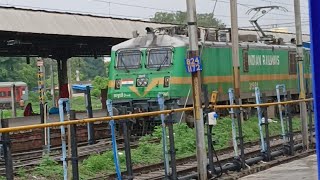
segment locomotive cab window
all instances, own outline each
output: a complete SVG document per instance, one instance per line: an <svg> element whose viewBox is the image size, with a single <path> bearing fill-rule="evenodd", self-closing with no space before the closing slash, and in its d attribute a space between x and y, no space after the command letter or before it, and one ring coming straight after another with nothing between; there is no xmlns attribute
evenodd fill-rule
<svg viewBox="0 0 320 180"><path fill-rule="evenodd" d="M163 67L168 67L171 65L172 59L172 50L169 48L163 48L159 49L150 49L148 52L148 58L147 67L150 68L159 68L159 69Z"/></svg>
<svg viewBox="0 0 320 180"><path fill-rule="evenodd" d="M297 66L296 57L296 53L294 52L289 52L289 74L297 74Z"/></svg>
<svg viewBox="0 0 320 180"><path fill-rule="evenodd" d="M242 51L243 61L243 72L249 72L249 63L248 60L249 62L248 57L248 51L249 50L245 49Z"/></svg>
<svg viewBox="0 0 320 180"><path fill-rule="evenodd" d="M123 51L119 51L117 55L117 59L116 68L119 69L135 69L141 67L141 52L138 50L121 50Z"/></svg>

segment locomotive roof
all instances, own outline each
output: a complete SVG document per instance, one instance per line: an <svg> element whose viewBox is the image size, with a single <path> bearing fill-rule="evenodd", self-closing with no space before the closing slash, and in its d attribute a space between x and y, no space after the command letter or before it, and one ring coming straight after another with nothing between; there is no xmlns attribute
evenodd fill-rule
<svg viewBox="0 0 320 180"><path fill-rule="evenodd" d="M0 87L10 87L14 84L16 86L26 86L28 85L24 82L0 82Z"/></svg>
<svg viewBox="0 0 320 180"><path fill-rule="evenodd" d="M188 44L187 38L183 36L179 36L159 35L148 34L145 36L138 36L140 37L130 39L112 47L112 51L116 51L120 49L126 49L143 48L147 48L165 46L178 47L187 46Z"/></svg>
<svg viewBox="0 0 320 180"><path fill-rule="evenodd" d="M188 37L180 35L176 35L172 36L168 35L157 35L149 34L146 36L140 36L123 42L112 47L112 51L116 51L122 49L131 49L144 48L165 47L163 46L169 47L167 46L174 47L180 47L187 46L189 45L189 41ZM238 47L246 47L270 49L276 49L293 50L297 47L293 44L290 44L290 43L282 45L270 45L258 42L240 42ZM217 42L207 41L203 43L205 46L218 47L230 47L233 45L229 42ZM203 42L199 42L200 45Z"/></svg>

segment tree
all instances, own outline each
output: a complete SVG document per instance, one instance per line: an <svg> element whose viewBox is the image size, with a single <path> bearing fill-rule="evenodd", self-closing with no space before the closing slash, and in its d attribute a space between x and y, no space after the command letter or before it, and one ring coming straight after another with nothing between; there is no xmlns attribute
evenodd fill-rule
<svg viewBox="0 0 320 180"><path fill-rule="evenodd" d="M181 24L186 24L187 22L187 16L186 12L179 11L174 13L160 12L155 13L154 17L150 19L151 21L156 22L166 23ZM214 19L213 13L204 13L202 14L197 14L197 21L198 26L205 27L217 27L221 28L225 27L225 25L222 21L215 18Z"/></svg>
<svg viewBox="0 0 320 180"><path fill-rule="evenodd" d="M99 76L96 76L93 81L92 86L93 86L92 95L97 97L100 96L101 89L106 89L108 86L108 78Z"/></svg>
<svg viewBox="0 0 320 180"><path fill-rule="evenodd" d="M25 64L21 69L16 72L18 76L16 79L17 80L25 82L28 84L28 87L33 88L38 86L38 78L37 76L38 70L36 66L29 65Z"/></svg>
<svg viewBox="0 0 320 180"><path fill-rule="evenodd" d="M37 86L37 68L35 59L33 58L30 59L30 63L29 65L25 63L25 59L24 58L12 57L1 57L0 60L0 80L1 82L22 81L26 83L27 83L29 88L32 88Z"/></svg>
<svg viewBox="0 0 320 180"><path fill-rule="evenodd" d="M22 81L28 84L30 90L38 86L38 68L36 64L36 58L30 58L30 64L26 64L25 58L19 57L0 57L0 82ZM76 58L72 58L68 60L71 61L72 78L72 82L75 82L76 76L76 70L80 70L80 81L88 81L93 80L96 76L107 77L107 72L108 64L105 64L102 58L95 59L93 58L86 58L78 57ZM45 70L45 76L46 88L51 87L51 81L50 79L51 75L50 66L52 63L54 72L54 84L56 85L58 84L57 63L55 60L47 59L49 58L44 58Z"/></svg>
<svg viewBox="0 0 320 180"><path fill-rule="evenodd" d="M97 76L107 77L106 70L107 67L102 58L95 59L93 58L84 58L78 57L76 58L72 58L68 60L71 61L72 77L72 81L75 82L76 78L76 70L79 70L80 74L80 80L83 81L87 81L92 80Z"/></svg>

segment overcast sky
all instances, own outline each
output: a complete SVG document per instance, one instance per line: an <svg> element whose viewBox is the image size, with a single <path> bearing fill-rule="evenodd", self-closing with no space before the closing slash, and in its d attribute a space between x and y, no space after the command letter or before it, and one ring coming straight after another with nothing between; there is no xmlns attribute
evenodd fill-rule
<svg viewBox="0 0 320 180"><path fill-rule="evenodd" d="M186 0L0 0L1 6L8 5L29 8L42 9L83 13L96 14L107 16L140 19L146 20L153 16L155 12L161 11L165 12L184 11L186 10ZM250 8L260 6L276 5L285 7L289 12L277 11L273 11L258 21L260 25L268 25L272 24L287 28L291 32L295 32L294 23L294 13L293 0L238 0L238 13L239 27L251 27L249 20L253 14L247 15L246 13ZM228 26L230 26L230 21L229 0L218 0L214 13L216 18L220 19ZM309 34L309 29L308 0L301 0L301 5L303 32ZM198 13L208 13L213 11L216 0L196 0Z"/></svg>

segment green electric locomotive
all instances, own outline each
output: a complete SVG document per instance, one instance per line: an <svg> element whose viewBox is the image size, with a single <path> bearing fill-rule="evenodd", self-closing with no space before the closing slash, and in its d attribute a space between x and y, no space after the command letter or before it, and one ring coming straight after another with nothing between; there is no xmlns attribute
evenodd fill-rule
<svg viewBox="0 0 320 180"><path fill-rule="evenodd" d="M159 93L163 94L166 98L167 108L192 105L192 101L191 74L186 71L186 59L189 41L187 35L179 35L165 32L157 34L149 29L149 31L146 36L140 36L126 41L112 47L111 61L109 73L108 98L113 100L115 106L129 107L129 111L152 111L158 109L157 97ZM298 83L296 55L296 48L294 44L276 43L271 43L267 44L258 42L239 42L239 53L241 81L241 97L245 103L254 99L254 90L257 85L269 98L276 97L276 84L285 84L287 89L290 90L293 96L298 95ZM218 102L223 103L228 102L228 89L233 87L232 57L231 46L231 42L219 42L218 39L209 41L204 38L199 44L200 56L202 67L202 83L206 85L209 94L214 91L218 91ZM310 60L309 52L305 50L304 73L306 78L310 78ZM198 36L208 37L208 34Z"/></svg>

